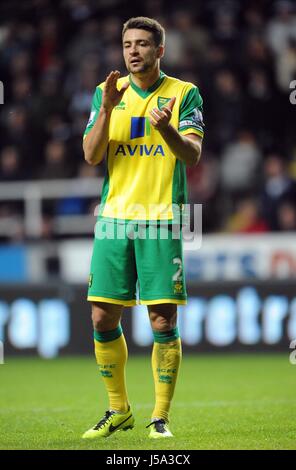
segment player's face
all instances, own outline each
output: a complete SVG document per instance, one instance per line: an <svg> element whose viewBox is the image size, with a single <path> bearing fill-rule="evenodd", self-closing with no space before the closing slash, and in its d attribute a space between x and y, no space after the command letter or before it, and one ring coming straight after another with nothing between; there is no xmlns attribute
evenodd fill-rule
<svg viewBox="0 0 296 470"><path fill-rule="evenodd" d="M157 61L162 57L164 48L162 46L156 47L153 36L149 31L138 29L130 29L125 32L123 39L123 53L126 66L128 71L133 74L141 75L146 73L156 67Z"/></svg>

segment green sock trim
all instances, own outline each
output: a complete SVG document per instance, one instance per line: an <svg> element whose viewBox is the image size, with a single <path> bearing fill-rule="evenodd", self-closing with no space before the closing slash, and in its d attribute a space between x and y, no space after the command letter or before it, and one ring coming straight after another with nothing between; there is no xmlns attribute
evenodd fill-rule
<svg viewBox="0 0 296 470"><path fill-rule="evenodd" d="M121 325L120 324L117 328L109 331L104 332L100 332L94 331L94 339L99 342L110 342L115 340L119 338L122 334L123 333Z"/></svg>
<svg viewBox="0 0 296 470"><path fill-rule="evenodd" d="M162 332L153 330L154 342L161 343L165 343L174 341L178 339L179 337L179 332L178 327L176 327L171 330Z"/></svg>

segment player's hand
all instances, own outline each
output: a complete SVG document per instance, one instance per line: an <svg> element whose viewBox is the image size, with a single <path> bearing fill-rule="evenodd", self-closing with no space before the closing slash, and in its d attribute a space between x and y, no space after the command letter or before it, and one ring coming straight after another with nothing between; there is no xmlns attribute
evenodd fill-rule
<svg viewBox="0 0 296 470"><path fill-rule="evenodd" d="M120 90L117 89L117 81L120 76L120 71L112 71L106 79L104 88L103 92L102 103L102 107L111 112L113 108L119 104L121 100L124 93L129 86L129 82L125 82L122 86Z"/></svg>
<svg viewBox="0 0 296 470"><path fill-rule="evenodd" d="M153 108L149 113L150 113L150 122L152 126L159 130L164 129L169 125L170 120L172 116L172 112L174 105L176 101L176 97L174 97L168 102L167 106L164 106L161 111L157 108Z"/></svg>

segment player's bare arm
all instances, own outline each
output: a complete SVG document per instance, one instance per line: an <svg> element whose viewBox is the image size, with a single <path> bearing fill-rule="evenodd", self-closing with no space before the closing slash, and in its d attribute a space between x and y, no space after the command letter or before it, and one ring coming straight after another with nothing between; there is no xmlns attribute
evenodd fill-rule
<svg viewBox="0 0 296 470"><path fill-rule="evenodd" d="M85 160L91 165L97 165L102 161L107 150L109 138L109 127L110 119L113 108L119 104L125 91L130 86L128 82L124 83L120 90L117 89L117 81L120 76L120 71L112 71L106 79L102 99L102 105L97 119L93 128L89 133L84 140L83 145Z"/></svg>
<svg viewBox="0 0 296 470"><path fill-rule="evenodd" d="M189 134L186 136L182 136L170 123L172 112L176 99L174 96L162 110L154 108L150 111L150 121L154 128L158 130L176 157L184 162L189 166L192 166L198 163L201 155L202 139L200 136L193 134Z"/></svg>

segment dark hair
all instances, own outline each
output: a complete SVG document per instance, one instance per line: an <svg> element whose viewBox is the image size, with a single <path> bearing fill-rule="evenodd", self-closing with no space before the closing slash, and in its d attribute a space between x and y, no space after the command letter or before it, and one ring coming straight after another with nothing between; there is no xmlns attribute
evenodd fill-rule
<svg viewBox="0 0 296 470"><path fill-rule="evenodd" d="M128 29L142 29L151 32L153 35L154 41L156 46L164 45L165 41L165 29L161 26L159 22L153 19L146 17L135 17L130 19L124 23L122 33L122 38Z"/></svg>

